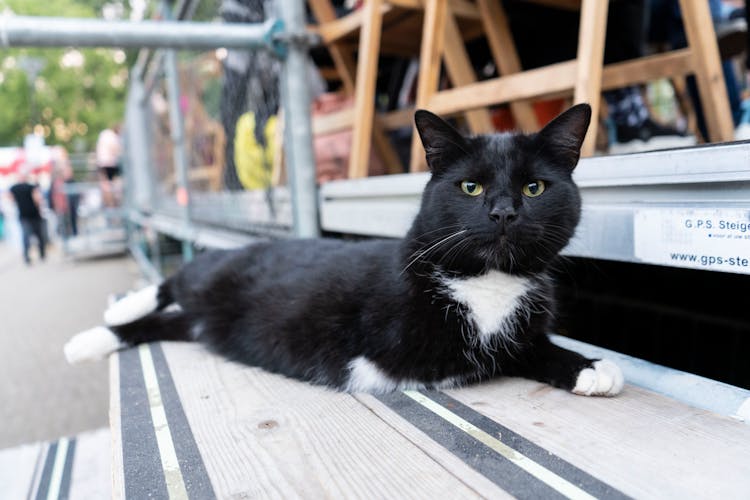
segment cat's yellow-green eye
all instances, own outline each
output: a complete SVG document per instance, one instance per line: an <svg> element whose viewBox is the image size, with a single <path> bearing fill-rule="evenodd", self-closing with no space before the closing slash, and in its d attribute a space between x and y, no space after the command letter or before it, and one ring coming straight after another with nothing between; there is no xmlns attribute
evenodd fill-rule
<svg viewBox="0 0 750 500"><path fill-rule="evenodd" d="M525 185L522 190L523 194L528 197L536 197L540 195L544 192L545 188L545 183L541 180L536 180Z"/></svg>
<svg viewBox="0 0 750 500"><path fill-rule="evenodd" d="M483 187L481 184L474 182L465 180L461 182L461 188L463 192L471 196L476 196L480 195L483 191Z"/></svg>

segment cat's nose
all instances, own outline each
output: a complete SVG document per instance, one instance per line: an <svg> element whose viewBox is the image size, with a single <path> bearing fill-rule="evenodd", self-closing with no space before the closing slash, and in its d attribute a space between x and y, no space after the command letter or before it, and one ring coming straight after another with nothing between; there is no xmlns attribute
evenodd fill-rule
<svg viewBox="0 0 750 500"><path fill-rule="evenodd" d="M489 213L489 218L496 223L505 225L514 221L518 216L515 210L511 207L506 207L502 208L498 207L494 207Z"/></svg>

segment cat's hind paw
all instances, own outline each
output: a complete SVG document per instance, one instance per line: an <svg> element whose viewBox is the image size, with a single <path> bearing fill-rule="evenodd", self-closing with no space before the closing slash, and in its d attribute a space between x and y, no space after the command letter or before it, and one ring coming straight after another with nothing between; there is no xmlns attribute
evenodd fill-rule
<svg viewBox="0 0 750 500"><path fill-rule="evenodd" d="M624 384L624 379L621 369L613 362L604 358L603 360L594 361L591 366L580 371L576 380L576 384L572 390L574 394L589 396L614 396L622 391Z"/></svg>
<svg viewBox="0 0 750 500"><path fill-rule="evenodd" d="M103 359L113 352L124 346L120 340L113 332L106 328L99 326L77 334L66 343L63 349L67 361L71 364L76 364L85 361L94 361Z"/></svg>

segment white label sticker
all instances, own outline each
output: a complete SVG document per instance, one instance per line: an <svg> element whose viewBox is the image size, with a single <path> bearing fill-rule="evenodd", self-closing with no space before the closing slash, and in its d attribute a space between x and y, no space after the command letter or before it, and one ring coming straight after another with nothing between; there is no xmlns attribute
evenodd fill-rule
<svg viewBox="0 0 750 500"><path fill-rule="evenodd" d="M634 219L634 252L636 257L646 262L672 266L750 274L750 209L644 209L636 211Z"/></svg>

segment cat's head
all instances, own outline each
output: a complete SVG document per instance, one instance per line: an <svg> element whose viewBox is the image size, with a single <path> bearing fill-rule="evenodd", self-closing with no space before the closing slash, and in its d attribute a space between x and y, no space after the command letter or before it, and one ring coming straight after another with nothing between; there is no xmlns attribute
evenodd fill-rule
<svg viewBox="0 0 750 500"><path fill-rule="evenodd" d="M416 257L422 252L419 262L437 266L447 271L476 273L491 269L523 274L541 271L571 239L580 217L581 203L579 192L571 177L579 158L581 148L591 117L591 108L584 103L566 110L536 134L497 134L472 137L464 136L439 117L427 111L416 111L415 120L432 174L423 194L421 209L408 236L409 251Z"/></svg>

